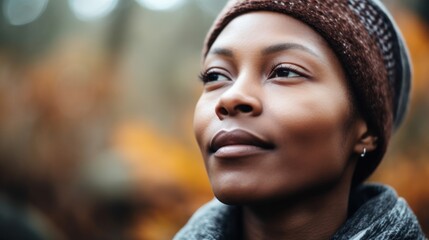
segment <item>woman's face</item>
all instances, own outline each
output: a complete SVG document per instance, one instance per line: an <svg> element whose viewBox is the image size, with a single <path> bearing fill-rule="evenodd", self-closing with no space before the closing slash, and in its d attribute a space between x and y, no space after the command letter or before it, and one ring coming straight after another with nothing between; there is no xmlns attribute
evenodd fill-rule
<svg viewBox="0 0 429 240"><path fill-rule="evenodd" d="M363 122L353 112L347 87L345 74L336 56L322 37L308 26L301 22L285 15L271 12L254 12L239 16L229 23L216 40L204 60L201 78L204 83L204 90L197 104L194 119L194 131L203 156L214 193L219 200L233 204L251 203L294 196L329 186L343 180L353 172L352 153L359 138L359 126Z"/></svg>

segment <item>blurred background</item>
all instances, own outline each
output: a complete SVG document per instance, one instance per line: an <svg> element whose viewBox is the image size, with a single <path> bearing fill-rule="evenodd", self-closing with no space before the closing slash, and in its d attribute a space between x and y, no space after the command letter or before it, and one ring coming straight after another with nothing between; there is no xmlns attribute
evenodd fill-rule
<svg viewBox="0 0 429 240"><path fill-rule="evenodd" d="M132 240L157 239L170 239L199 206L213 197L192 131L193 108L202 88L198 80L201 49L204 37L213 20L226 1L217 0L0 0L0 239L128 239ZM411 108L405 123L394 138L387 156L371 180L390 184L407 200L417 215L426 233L429 233L429 80L429 0L386 0L408 43L414 64L414 81Z"/></svg>

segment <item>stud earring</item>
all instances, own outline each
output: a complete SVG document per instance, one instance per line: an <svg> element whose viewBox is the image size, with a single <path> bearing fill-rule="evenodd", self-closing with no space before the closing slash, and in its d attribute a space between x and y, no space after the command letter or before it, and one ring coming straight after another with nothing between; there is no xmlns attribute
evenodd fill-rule
<svg viewBox="0 0 429 240"><path fill-rule="evenodd" d="M364 158L366 154L367 151L365 147L364 146L363 151L360 155L363 159Z"/></svg>

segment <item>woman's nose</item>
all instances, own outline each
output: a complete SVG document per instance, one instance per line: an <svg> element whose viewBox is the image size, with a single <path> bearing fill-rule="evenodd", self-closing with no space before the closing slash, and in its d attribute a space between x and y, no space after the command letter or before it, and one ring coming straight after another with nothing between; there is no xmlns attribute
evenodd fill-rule
<svg viewBox="0 0 429 240"><path fill-rule="evenodd" d="M256 88L252 88L249 84L245 85L241 83L236 83L232 86L221 95L215 109L217 117L221 120L225 118L239 115L256 116L260 115L262 112L262 104Z"/></svg>

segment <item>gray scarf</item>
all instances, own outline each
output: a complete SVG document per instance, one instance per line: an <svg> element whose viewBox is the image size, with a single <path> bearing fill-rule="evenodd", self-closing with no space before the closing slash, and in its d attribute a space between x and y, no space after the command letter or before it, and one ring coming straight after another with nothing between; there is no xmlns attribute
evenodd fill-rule
<svg viewBox="0 0 429 240"><path fill-rule="evenodd" d="M350 197L350 209L351 215L345 223L332 238L334 240L346 239L359 240L373 239L382 240L422 240L426 239L415 216L404 199L398 197L393 189L387 186L371 184L366 184L358 187L353 191ZM185 226L180 230L174 238L174 240L221 240L238 239L241 228L239 224L240 211L239 207L229 206L222 203L215 199L210 202L198 210Z"/></svg>

